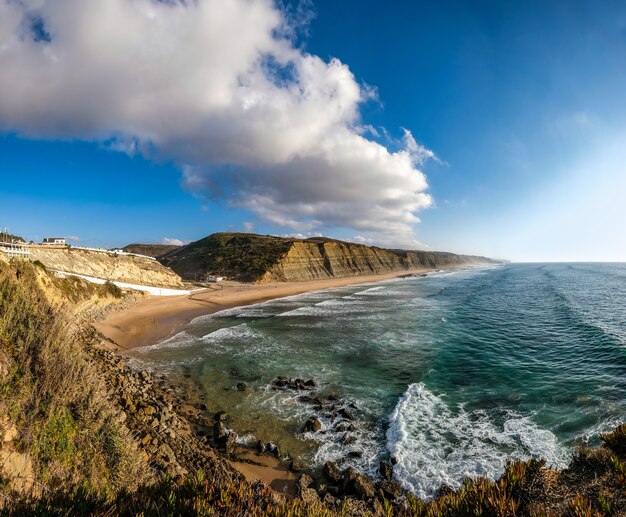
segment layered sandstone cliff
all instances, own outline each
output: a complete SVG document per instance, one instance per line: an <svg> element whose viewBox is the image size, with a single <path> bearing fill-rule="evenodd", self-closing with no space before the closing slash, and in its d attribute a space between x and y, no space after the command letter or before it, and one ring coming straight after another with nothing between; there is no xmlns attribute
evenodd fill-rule
<svg viewBox="0 0 626 517"><path fill-rule="evenodd" d="M390 250L323 238L299 239L249 234L221 233L212 235L159 258L162 262L170 267L184 278L201 280L205 275L223 275L242 280L259 282L298 281L358 276L466 266L493 263L490 259L449 253L396 250Z"/></svg>
<svg viewBox="0 0 626 517"><path fill-rule="evenodd" d="M49 269L88 276L106 280L166 288L178 289L183 287L181 279L175 272L153 259L102 251L95 251L73 248L31 247L31 258L40 262Z"/></svg>

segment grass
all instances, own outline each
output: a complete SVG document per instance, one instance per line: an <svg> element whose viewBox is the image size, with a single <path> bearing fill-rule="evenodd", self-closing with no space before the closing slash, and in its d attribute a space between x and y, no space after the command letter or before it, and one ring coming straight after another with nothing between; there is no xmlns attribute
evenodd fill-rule
<svg viewBox="0 0 626 517"><path fill-rule="evenodd" d="M0 262L0 405L0 415L18 428L18 437L10 446L17 452L27 455L33 462L33 481L54 491L71 492L80 486L82 490L105 493L117 491L121 487L134 488L145 479L146 473L131 439L124 440L124 454L127 461L111 463L109 443L113 436L126 436L127 432L119 425L112 424L114 411L101 387L97 374L87 361L76 329L62 308L52 306L40 286L37 270L27 262L8 265ZM4 483L5 496L14 497L10 483ZM61 283L61 289L67 289L72 283ZM33 494L17 494L26 498Z"/></svg>

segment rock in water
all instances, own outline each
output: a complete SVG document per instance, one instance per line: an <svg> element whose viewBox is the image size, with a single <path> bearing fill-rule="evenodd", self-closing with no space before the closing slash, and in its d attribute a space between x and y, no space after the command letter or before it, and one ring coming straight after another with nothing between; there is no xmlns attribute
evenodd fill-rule
<svg viewBox="0 0 626 517"><path fill-rule="evenodd" d="M330 481L334 483L339 483L342 477L342 473L341 472L334 462L329 461L325 463L323 471L326 478Z"/></svg>
<svg viewBox="0 0 626 517"><path fill-rule="evenodd" d="M319 431L322 427L322 423L319 419L315 417L310 417L304 425L303 430L303 432L315 432Z"/></svg>
<svg viewBox="0 0 626 517"><path fill-rule="evenodd" d="M383 461L380 464L379 468L379 472L384 480L389 481L391 481L393 476L393 470L392 465L388 463Z"/></svg>

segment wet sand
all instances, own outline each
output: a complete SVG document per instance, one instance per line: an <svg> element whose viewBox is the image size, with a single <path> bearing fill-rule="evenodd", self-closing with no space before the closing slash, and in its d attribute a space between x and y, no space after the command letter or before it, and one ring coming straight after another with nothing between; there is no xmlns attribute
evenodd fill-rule
<svg viewBox="0 0 626 517"><path fill-rule="evenodd" d="M409 274L420 274L426 270L396 272L388 274L296 282L260 284L249 284L230 281L224 281L202 290L187 295L163 297L152 296L127 309L111 313L103 320L95 323L96 328L106 337L118 347L126 349L155 344L175 334L186 324L197 317L236 307L254 304L274 299L323 289L368 283L400 277Z"/></svg>

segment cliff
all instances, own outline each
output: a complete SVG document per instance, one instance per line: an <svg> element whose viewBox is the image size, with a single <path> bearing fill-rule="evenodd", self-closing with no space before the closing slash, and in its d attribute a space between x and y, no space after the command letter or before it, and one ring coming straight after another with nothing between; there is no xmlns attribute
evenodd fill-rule
<svg viewBox="0 0 626 517"><path fill-rule="evenodd" d="M89 276L106 280L168 288L182 288L182 281L178 275L157 261L147 258L74 248L63 248L36 246L31 246L31 260L37 260L50 269Z"/></svg>
<svg viewBox="0 0 626 517"><path fill-rule="evenodd" d="M300 239L233 233L217 233L159 257L159 261L170 267L185 279L200 280L207 274L227 276L245 281L272 282L300 281L391 273L495 263L492 259L441 252L392 250L324 238Z"/></svg>

